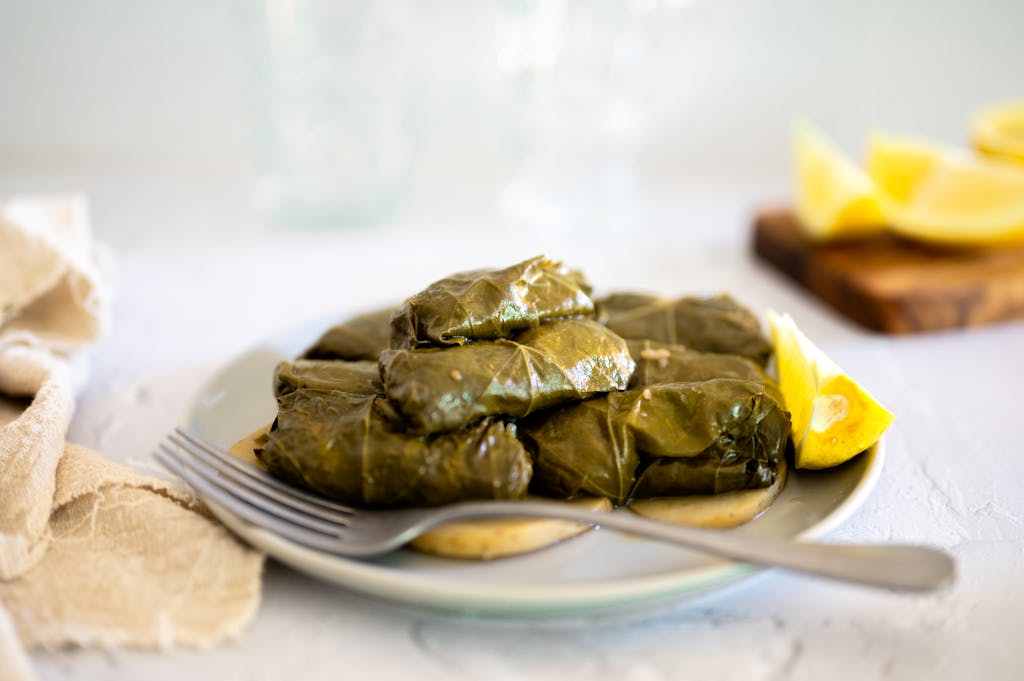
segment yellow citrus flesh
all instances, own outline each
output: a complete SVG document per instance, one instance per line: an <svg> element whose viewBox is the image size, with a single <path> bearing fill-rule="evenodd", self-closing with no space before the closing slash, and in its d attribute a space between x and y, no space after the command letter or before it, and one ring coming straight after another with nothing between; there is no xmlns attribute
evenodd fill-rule
<svg viewBox="0 0 1024 681"><path fill-rule="evenodd" d="M984 154L1024 164L1024 100L988 108L980 112L974 119L971 126L971 136L975 147Z"/></svg>
<svg viewBox="0 0 1024 681"><path fill-rule="evenodd" d="M883 228L883 218L874 184L867 174L825 136L808 124L798 124L794 130L794 147L798 218L807 235L816 240L828 240L862 235L879 231Z"/></svg>
<svg viewBox="0 0 1024 681"><path fill-rule="evenodd" d="M840 465L876 443L895 417L831 360L800 331L790 317L769 311L767 315L777 366L780 390L787 409L791 414L796 468L819 469Z"/></svg>
<svg viewBox="0 0 1024 681"><path fill-rule="evenodd" d="M910 238L947 245L1000 246L1024 241L1024 167L1001 161L972 157L940 145L897 137L874 136L869 146L868 172L878 186L883 211L890 226L894 231Z"/></svg>

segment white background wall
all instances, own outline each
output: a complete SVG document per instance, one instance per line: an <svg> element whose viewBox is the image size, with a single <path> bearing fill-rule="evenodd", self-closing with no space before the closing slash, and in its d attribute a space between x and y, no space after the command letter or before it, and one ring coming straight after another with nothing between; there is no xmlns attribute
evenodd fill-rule
<svg viewBox="0 0 1024 681"><path fill-rule="evenodd" d="M970 113L989 101L1024 97L1024 3L1017 0L962 1L718 0L564 2L412 1L394 4L407 31L401 45L416 70L415 128L421 153L419 190L442 177L476 184L485 193L505 180L531 139L523 127L524 93L545 77L557 92L548 109L571 110L568 124L589 131L587 117L628 130L627 141L651 176L672 188L722 182L777 183L788 176L788 127L795 114L811 118L855 152L870 129L906 131L962 144ZM247 176L253 170L253 149L267 132L258 122L266 59L260 36L266 16L305 9L294 1L179 0L175 2L0 0L0 172L86 167L153 176ZM614 55L597 57L604 90L584 96L575 110L561 100L580 71L543 72L548 47L568 61L565 44L580 44L580 27L589 23L592 43L607 46L597 35L611 32ZM357 22L363 3L347 3L342 22ZM384 41L372 47L387 61L399 46ZM509 65L508 50L518 47L520 63ZM531 29L548 35L529 43Z"/></svg>

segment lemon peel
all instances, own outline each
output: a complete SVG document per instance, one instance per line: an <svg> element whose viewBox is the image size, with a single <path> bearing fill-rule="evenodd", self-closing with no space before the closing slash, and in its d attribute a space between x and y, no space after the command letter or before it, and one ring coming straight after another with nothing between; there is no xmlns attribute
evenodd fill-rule
<svg viewBox="0 0 1024 681"><path fill-rule="evenodd" d="M970 126L971 138L976 149L984 154L1024 164L1024 100L991 106L976 114Z"/></svg>
<svg viewBox="0 0 1024 681"><path fill-rule="evenodd" d="M805 336L789 315L781 315L769 310L767 318L776 359L780 391L787 409L791 415L796 468L817 469L832 467L847 461L877 442L895 417Z"/></svg>
<svg viewBox="0 0 1024 681"><path fill-rule="evenodd" d="M876 187L870 177L834 143L817 129L805 122L800 122L793 127L793 141L797 197L796 208L799 221L806 234L814 240L823 241L871 234L884 229L884 221Z"/></svg>
<svg viewBox="0 0 1024 681"><path fill-rule="evenodd" d="M1003 161L973 156L946 146L912 138L887 135L875 135L870 139L867 171L879 189L882 209L891 230L908 238L944 245L965 246L1000 246L1024 242L1024 167Z"/></svg>

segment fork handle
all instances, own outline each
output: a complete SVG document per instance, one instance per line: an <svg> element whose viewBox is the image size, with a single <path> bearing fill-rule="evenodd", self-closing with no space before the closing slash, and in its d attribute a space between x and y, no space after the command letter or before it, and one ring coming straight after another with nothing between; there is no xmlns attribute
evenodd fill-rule
<svg viewBox="0 0 1024 681"><path fill-rule="evenodd" d="M451 520L509 517L558 518L623 531L674 544L746 563L767 567L776 567L849 582L906 591L930 591L949 585L955 577L955 562L949 554L939 549L917 545L879 544L826 544L766 538L672 524L645 518L626 512L594 512L555 502L467 502L440 509L436 515L414 528L416 534Z"/></svg>

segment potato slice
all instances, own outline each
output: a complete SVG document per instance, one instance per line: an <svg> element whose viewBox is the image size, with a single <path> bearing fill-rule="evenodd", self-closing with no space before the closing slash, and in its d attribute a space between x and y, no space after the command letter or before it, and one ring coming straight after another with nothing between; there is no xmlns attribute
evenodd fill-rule
<svg viewBox="0 0 1024 681"><path fill-rule="evenodd" d="M571 521L548 519L496 519L452 522L429 531L411 542L412 547L425 553L451 558L488 560L530 552L547 547L592 529L589 525ZM595 511L611 511L611 502L606 498L586 497L569 502L583 508Z"/></svg>
<svg viewBox="0 0 1024 681"><path fill-rule="evenodd" d="M635 500L627 507L639 515L670 523L720 529L732 528L748 522L769 507L785 486L787 467L783 460L775 482L767 488L744 490L719 494Z"/></svg>
<svg viewBox="0 0 1024 681"><path fill-rule="evenodd" d="M587 525L570 521L547 519L490 519L474 521L459 521L446 524L425 533L413 541L409 546L423 552L444 557L463 559L491 559L539 550L592 529ZM254 451L270 428L268 424L236 442L228 451L238 458L263 468L263 464L255 455ZM599 511L611 510L611 501L601 498L583 498L572 502L583 508Z"/></svg>
<svg viewBox="0 0 1024 681"><path fill-rule="evenodd" d="M232 455L248 463L264 468L263 463L255 456L255 450L261 447L263 438L270 431L271 423L260 428L233 444L228 450Z"/></svg>

